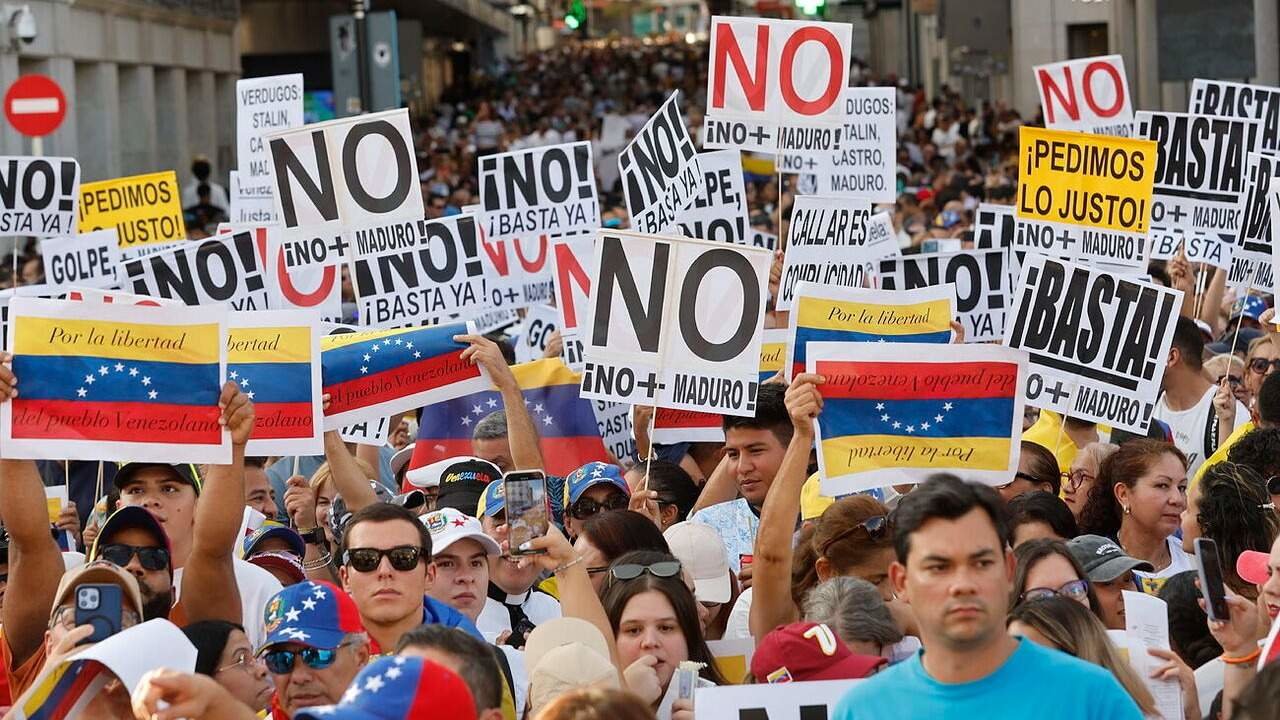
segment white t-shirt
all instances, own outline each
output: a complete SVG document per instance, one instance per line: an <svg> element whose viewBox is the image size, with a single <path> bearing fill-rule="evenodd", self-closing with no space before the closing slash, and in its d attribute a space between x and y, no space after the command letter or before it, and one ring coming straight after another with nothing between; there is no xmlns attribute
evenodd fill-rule
<svg viewBox="0 0 1280 720"><path fill-rule="evenodd" d="M263 616L265 608L273 596L282 590L283 586L275 576L265 569L238 558L233 558L233 564L237 587L242 605L242 624L253 648L258 649L265 641L266 635ZM174 570L175 603L179 598L182 581L183 568Z"/></svg>
<svg viewBox="0 0 1280 720"><path fill-rule="evenodd" d="M1189 464L1188 476L1193 477L1206 458L1215 451L1217 447L1206 447L1205 431L1211 417L1215 416L1213 403L1218 387L1211 385L1199 401L1189 409L1181 411L1173 411L1166 405L1166 396L1162 394L1156 404L1153 417L1168 424L1173 434L1175 446L1187 456ZM1236 400L1236 412L1232 430L1238 428L1250 419L1248 410ZM1218 437L1219 444L1227 438Z"/></svg>
<svg viewBox="0 0 1280 720"><path fill-rule="evenodd" d="M1169 536L1166 540L1171 560L1170 564L1165 568L1154 573L1136 570L1132 571L1140 590L1148 594L1158 595L1160 589L1168 578L1182 572L1196 569L1191 556L1182 549L1180 540L1174 536Z"/></svg>
<svg viewBox="0 0 1280 720"><path fill-rule="evenodd" d="M555 597L535 587L525 593L523 597L508 596L508 602L520 605L534 627L550 620L561 617L561 605ZM510 613L504 603L489 596L476 620L476 625L487 641L492 642L504 632L512 630Z"/></svg>
<svg viewBox="0 0 1280 720"><path fill-rule="evenodd" d="M753 597L753 588L746 588L738 597L732 609L722 636L723 639L747 639L752 637L749 622L750 613Z"/></svg>

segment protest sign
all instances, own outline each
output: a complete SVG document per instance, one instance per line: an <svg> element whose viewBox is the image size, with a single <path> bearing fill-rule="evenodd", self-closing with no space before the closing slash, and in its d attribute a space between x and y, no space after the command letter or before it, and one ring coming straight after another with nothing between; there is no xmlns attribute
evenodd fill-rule
<svg viewBox="0 0 1280 720"><path fill-rule="evenodd" d="M1280 88L1275 87L1196 78L1192 83L1190 95L1189 110L1192 114L1253 119L1262 123L1260 143L1260 149L1273 152L1280 151Z"/></svg>
<svg viewBox="0 0 1280 720"><path fill-rule="evenodd" d="M618 163L623 191L631 221L631 229L637 232L654 234L672 232L678 213L686 208L703 190L705 180L695 148L680 113L678 101L679 93L675 91L635 135L630 142L619 154Z"/></svg>
<svg viewBox="0 0 1280 720"><path fill-rule="evenodd" d="M228 315L226 348L227 378L235 382L254 404L255 422L246 451L247 455L280 456L324 454L321 424L321 399L319 335L312 312L295 311L274 311L239 312Z"/></svg>
<svg viewBox="0 0 1280 720"><path fill-rule="evenodd" d="M117 269L121 262L116 230L112 228L73 236L41 239L40 245L47 283L52 287L63 288L74 286L97 288L114 287L117 283Z"/></svg>
<svg viewBox="0 0 1280 720"><path fill-rule="evenodd" d="M1107 55L1039 65L1034 67L1041 105L1047 128L1124 137L1132 137L1133 104L1121 55Z"/></svg>
<svg viewBox="0 0 1280 720"><path fill-rule="evenodd" d="M491 242L580 230L593 230L599 226L599 210L590 143L584 141L485 156L479 160L479 180L486 239Z"/></svg>
<svg viewBox="0 0 1280 720"><path fill-rule="evenodd" d="M228 216L231 223L238 224L271 225L278 224L279 220L275 210L274 193L271 185L248 187L242 186L238 171L230 171L228 192L230 205Z"/></svg>
<svg viewBox="0 0 1280 720"><path fill-rule="evenodd" d="M708 640L707 645L717 668L729 684L743 684L749 672L751 661L755 651L755 641L753 637L714 640Z"/></svg>
<svg viewBox="0 0 1280 720"><path fill-rule="evenodd" d="M955 290L944 284L909 290L890 291L859 288L843 288L804 283L797 288L795 307L789 317L786 371L786 380L791 380L796 372L803 372L806 362L806 345L811 342L897 342L946 344L952 341L951 321L955 316Z"/></svg>
<svg viewBox="0 0 1280 720"><path fill-rule="evenodd" d="M842 94L844 120L841 129L841 146L833 153L829 153L820 169L814 171L817 178L817 194L833 196L853 196L879 203L895 202L897 190L896 169L896 90L891 87L872 88L845 88Z"/></svg>
<svg viewBox="0 0 1280 720"><path fill-rule="evenodd" d="M379 447L386 445L389 434L389 418L385 416L355 422L338 430L344 442Z"/></svg>
<svg viewBox="0 0 1280 720"><path fill-rule="evenodd" d="M564 239L553 246L553 256L555 298L562 343L562 357L566 365L579 373L583 367L582 344L582 320L589 309L591 278L595 276L594 255L595 233Z"/></svg>
<svg viewBox="0 0 1280 720"><path fill-rule="evenodd" d="M1268 206L1272 233L1272 258L1267 263L1259 262L1258 265L1264 265L1269 270L1275 266L1277 253L1280 249L1280 242L1276 242L1276 235L1280 233L1280 182L1272 184ZM1276 287L1272 278L1268 278L1269 283L1265 287L1275 295L1280 288Z"/></svg>
<svg viewBox="0 0 1280 720"><path fill-rule="evenodd" d="M812 196L797 196L794 201L790 223L785 263L776 306L779 311L792 309L798 283L805 282L831 286L862 287L867 279L866 264L875 258L867 247L866 222L872 213L869 202L859 199Z"/></svg>
<svg viewBox="0 0 1280 720"><path fill-rule="evenodd" d="M808 344L805 369L827 379L819 388L824 407L816 422L818 457L823 495L837 496L902 482L919 482L938 472L961 471L967 479L998 485L1009 483L1017 469L1027 367L1026 353L995 345L962 345L932 356L906 344L816 342Z"/></svg>
<svg viewBox="0 0 1280 720"><path fill-rule="evenodd" d="M1263 292L1271 292L1275 285L1272 261L1264 262L1259 260L1251 261L1237 257L1233 257L1226 282L1227 286L1241 292L1252 290Z"/></svg>
<svg viewBox="0 0 1280 720"><path fill-rule="evenodd" d="M513 310L507 309L501 310L485 309L473 314L468 321L475 325L476 331L481 334L488 334L512 325L519 320L519 315Z"/></svg>
<svg viewBox="0 0 1280 720"><path fill-rule="evenodd" d="M407 108L338 119L265 134L273 163L275 207L282 223L286 268L334 264L347 257L351 241L346 231L361 228L378 237L389 234L404 221L411 222L426 217Z"/></svg>
<svg viewBox="0 0 1280 720"><path fill-rule="evenodd" d="M461 359L460 354L468 345L453 340L454 335L471 334L475 327L459 323L432 327L383 330L371 330L326 336L321 339L321 368L324 393L330 394L330 404L325 413L324 428L329 430L376 416L389 415L488 388L492 382L479 367Z"/></svg>
<svg viewBox="0 0 1280 720"><path fill-rule="evenodd" d="M1272 189L1280 186L1280 161L1273 155L1262 153L1250 153L1248 157L1249 167L1249 179L1248 188L1242 199L1242 214L1239 231L1236 237L1235 251L1242 259L1260 262L1271 262L1274 227L1271 221L1269 202Z"/></svg>
<svg viewBox="0 0 1280 720"><path fill-rule="evenodd" d="M1003 344L1030 353L1030 367L1026 389L1026 404L1139 433L1145 434L1159 390L1183 293L1157 285L1028 253L1024 262Z"/></svg>
<svg viewBox="0 0 1280 720"><path fill-rule="evenodd" d="M1248 153L1259 149L1261 123L1253 120L1179 113L1138 111L1135 115L1135 135L1157 142L1158 155L1149 223L1156 227L1176 227L1211 232L1236 233L1240 227L1242 198L1246 189Z"/></svg>
<svg viewBox="0 0 1280 720"><path fill-rule="evenodd" d="M762 248L773 250L778 248L777 235L775 234L752 228L750 234L748 243L753 247Z"/></svg>
<svg viewBox="0 0 1280 720"><path fill-rule="evenodd" d="M188 305L202 305L227 302L234 310L265 310L269 307L263 263L257 252L252 233L244 231L214 236L203 240L184 243L172 250L125 262L122 271L122 285L135 294L168 299L177 299Z"/></svg>
<svg viewBox="0 0 1280 720"><path fill-rule="evenodd" d="M0 234L42 237L70 236L76 232L76 201L80 187L80 167L77 159L60 157L0 156Z"/></svg>
<svg viewBox="0 0 1280 720"><path fill-rule="evenodd" d="M85 233L113 227L117 230L120 248L126 250L139 246L165 243L186 239L186 231L176 174L172 171L161 172L83 184L80 189L78 232Z"/></svg>
<svg viewBox="0 0 1280 720"><path fill-rule="evenodd" d="M581 389L585 398L750 416L754 414L759 348L761 343L770 255L767 251L726 243L600 230L595 249L596 276L592 278Z"/></svg>
<svg viewBox="0 0 1280 720"><path fill-rule="evenodd" d="M989 249L954 253L918 254L880 261L881 288L888 290L908 290L945 284L955 288L955 310L964 329L966 343L997 341L1003 338L1009 288L1005 250Z"/></svg>
<svg viewBox="0 0 1280 720"><path fill-rule="evenodd" d="M607 452L620 461L634 456L636 452L631 413L631 406L624 403L617 403L598 400L593 400L591 404L601 439Z"/></svg>
<svg viewBox="0 0 1280 720"><path fill-rule="evenodd" d="M304 123L303 102L303 74L295 74L241 79L236 81L237 180L231 183L242 191L256 191L265 189L269 198L272 187L272 159L264 139L264 134L285 129L301 127Z"/></svg>
<svg viewBox="0 0 1280 720"><path fill-rule="evenodd" d="M685 236L724 242L746 243L749 224L745 185L740 155L737 150L721 150L701 153L697 156L704 176L703 190L693 199L693 203L676 215L679 232Z"/></svg>
<svg viewBox="0 0 1280 720"><path fill-rule="evenodd" d="M771 153L779 147L778 128L835 126L842 121L841 93L847 85L852 49L852 26L848 24L749 17L716 17L711 22L706 121L702 139L704 148L752 150Z"/></svg>
<svg viewBox="0 0 1280 720"><path fill-rule="evenodd" d="M370 326L400 326L445 318L452 314L466 314L487 305L485 263L480 248L474 215L455 215L433 220L419 220L399 224L394 240L386 241L360 231L355 233L353 277L359 297L361 323Z"/></svg>
<svg viewBox="0 0 1280 720"><path fill-rule="evenodd" d="M8 337L14 375L21 380L22 394L0 405L0 440L7 458L180 462L227 464L231 458L230 435L220 426L219 396L226 373L226 312L223 306L204 307L196 320L187 308L102 304L17 297L10 302Z"/></svg>
<svg viewBox="0 0 1280 720"><path fill-rule="evenodd" d="M14 297L30 297L50 299L58 298L59 294L56 289L44 284L39 284L0 289L0 350L9 351L8 340L9 304Z"/></svg>
<svg viewBox="0 0 1280 720"><path fill-rule="evenodd" d="M898 243L897 233L893 224L892 218L888 212L882 211L871 215L866 222L865 229L867 248L874 258L881 259L901 256L901 249Z"/></svg>
<svg viewBox="0 0 1280 720"><path fill-rule="evenodd" d="M694 693L694 713L699 720L824 720L835 717L835 708L841 699L859 680L835 680L768 683L758 679L758 684L731 685L699 688Z"/></svg>
<svg viewBox="0 0 1280 720"><path fill-rule="evenodd" d="M536 305L529 308L525 315L521 330L513 339L516 359L518 363L543 358L551 335L558 331L558 312L556 308L546 305Z"/></svg>
<svg viewBox="0 0 1280 720"><path fill-rule="evenodd" d="M1234 248L1230 235L1225 243L1219 235L1196 232L1185 233L1178 229L1167 230L1153 227L1149 234L1152 260L1168 260L1175 256L1180 250L1184 252L1188 261L1192 263L1206 263L1224 269L1230 269L1232 261Z"/></svg>
<svg viewBox="0 0 1280 720"><path fill-rule="evenodd" d="M291 270L285 269L282 244L278 226L258 226L247 224L223 223L217 227L217 234L222 234L247 231L252 233L259 258L263 262L269 309L278 310L302 309L316 311L321 321L340 322L342 318L340 272L337 266L314 266Z"/></svg>
<svg viewBox="0 0 1280 720"><path fill-rule="evenodd" d="M1022 163L1016 209L1017 220L1042 223L1043 231L1034 235L1052 245L1058 232L1081 228L1078 249L1071 247L1076 241L1066 232L1062 241L1068 244L1069 252L1126 266L1145 266L1144 242L1152 206L1152 181L1156 173L1156 147L1152 141L1025 127L1020 130Z"/></svg>

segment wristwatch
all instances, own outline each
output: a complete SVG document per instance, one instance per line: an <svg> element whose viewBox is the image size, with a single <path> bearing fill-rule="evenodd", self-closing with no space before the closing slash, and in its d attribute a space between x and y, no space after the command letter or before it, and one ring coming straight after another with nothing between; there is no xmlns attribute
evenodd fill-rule
<svg viewBox="0 0 1280 720"><path fill-rule="evenodd" d="M324 540L324 535L322 530L318 527L314 527L305 531L301 530L296 531L307 545L321 545Z"/></svg>

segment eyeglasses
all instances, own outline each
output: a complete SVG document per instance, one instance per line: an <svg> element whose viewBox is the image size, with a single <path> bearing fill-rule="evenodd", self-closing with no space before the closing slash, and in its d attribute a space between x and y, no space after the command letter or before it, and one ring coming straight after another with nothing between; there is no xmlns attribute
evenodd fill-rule
<svg viewBox="0 0 1280 720"><path fill-rule="evenodd" d="M661 578L669 578L681 573L681 565L679 561L661 561L646 565L638 564L624 564L611 566L609 570L613 578L620 581L632 580L646 573Z"/></svg>
<svg viewBox="0 0 1280 720"><path fill-rule="evenodd" d="M882 540L888 535L890 528L888 517L884 515L879 515L868 518L856 525L845 530L826 541L820 549L820 554L826 556L830 547L860 529L864 531L872 542L878 542Z"/></svg>
<svg viewBox="0 0 1280 720"><path fill-rule="evenodd" d="M617 510L627 508L629 500L625 494L615 493L606 498L602 503L590 498L581 498L571 505L570 510L574 517L578 519L584 519L604 510Z"/></svg>
<svg viewBox="0 0 1280 720"><path fill-rule="evenodd" d="M214 675L220 673L226 670L236 669L240 669L247 672L260 661L248 650L242 650L236 653L234 661L226 665L216 668Z"/></svg>
<svg viewBox="0 0 1280 720"><path fill-rule="evenodd" d="M1221 384L1224 379L1233 387L1238 387L1243 383L1243 379L1237 376L1231 375L1220 375L1217 379L1217 384ZM1265 366L1263 369L1257 372L1265 372Z"/></svg>
<svg viewBox="0 0 1280 720"><path fill-rule="evenodd" d="M1020 479L1036 485L1040 484L1042 482L1030 474L1018 471L1020 472L1015 472L1014 479L1007 483L995 486L997 490L1008 488L1015 482Z"/></svg>
<svg viewBox="0 0 1280 720"><path fill-rule="evenodd" d="M263 654L263 659L267 668L272 674L279 675L289 674L293 671L296 658L300 658L310 669L321 670L333 665L339 650L351 644L350 642L344 642L331 649L327 649L308 647L297 651L284 649L272 650Z"/></svg>
<svg viewBox="0 0 1280 720"><path fill-rule="evenodd" d="M60 625L66 630L72 630L75 626L74 605L63 605L56 610L50 618L49 629ZM133 627L141 622L139 615L131 609L123 608L121 612L122 628Z"/></svg>
<svg viewBox="0 0 1280 720"><path fill-rule="evenodd" d="M1280 475L1275 475L1267 478L1266 483L1267 492L1271 495L1280 495Z"/></svg>
<svg viewBox="0 0 1280 720"><path fill-rule="evenodd" d="M1064 584L1057 589L1049 588L1032 588L1021 594L1022 601L1031 602L1046 599L1059 595L1079 601L1087 598L1089 585L1088 581L1084 579L1079 579Z"/></svg>
<svg viewBox="0 0 1280 720"><path fill-rule="evenodd" d="M393 569L402 572L410 571L417 567L423 556L423 548L416 546L398 546L390 549L368 548L353 548L346 551L343 559L344 565L348 565L358 572L367 573L375 571L379 566L383 557L387 557Z"/></svg>
<svg viewBox="0 0 1280 720"><path fill-rule="evenodd" d="M170 556L167 549L160 547L144 547L121 544L107 544L98 548L98 557L122 568L127 566L136 554L140 564L144 570L153 571L168 569L170 564Z"/></svg>
<svg viewBox="0 0 1280 720"><path fill-rule="evenodd" d="M1260 374L1264 374L1268 373L1268 369L1273 370L1280 369L1280 358L1270 360L1263 358L1254 358L1249 363L1249 368L1255 373Z"/></svg>
<svg viewBox="0 0 1280 720"><path fill-rule="evenodd" d="M1081 469L1070 472L1061 473L1062 484L1073 492L1078 490L1085 482L1091 482L1095 478L1089 473Z"/></svg>

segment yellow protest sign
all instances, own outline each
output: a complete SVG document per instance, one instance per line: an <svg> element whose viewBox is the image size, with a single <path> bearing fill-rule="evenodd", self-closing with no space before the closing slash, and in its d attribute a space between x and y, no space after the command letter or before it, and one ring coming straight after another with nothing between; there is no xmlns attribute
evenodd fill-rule
<svg viewBox="0 0 1280 720"><path fill-rule="evenodd" d="M117 230L119 246L124 249L185 239L186 235L176 174L172 171L161 172L82 184L80 188L79 221L79 233L85 233L113 227Z"/></svg>
<svg viewBox="0 0 1280 720"><path fill-rule="evenodd" d="M1021 167L1016 215L1019 219L1077 225L1119 232L1147 233L1157 159L1157 147L1153 141L1038 128L1022 127L1020 131Z"/></svg>

